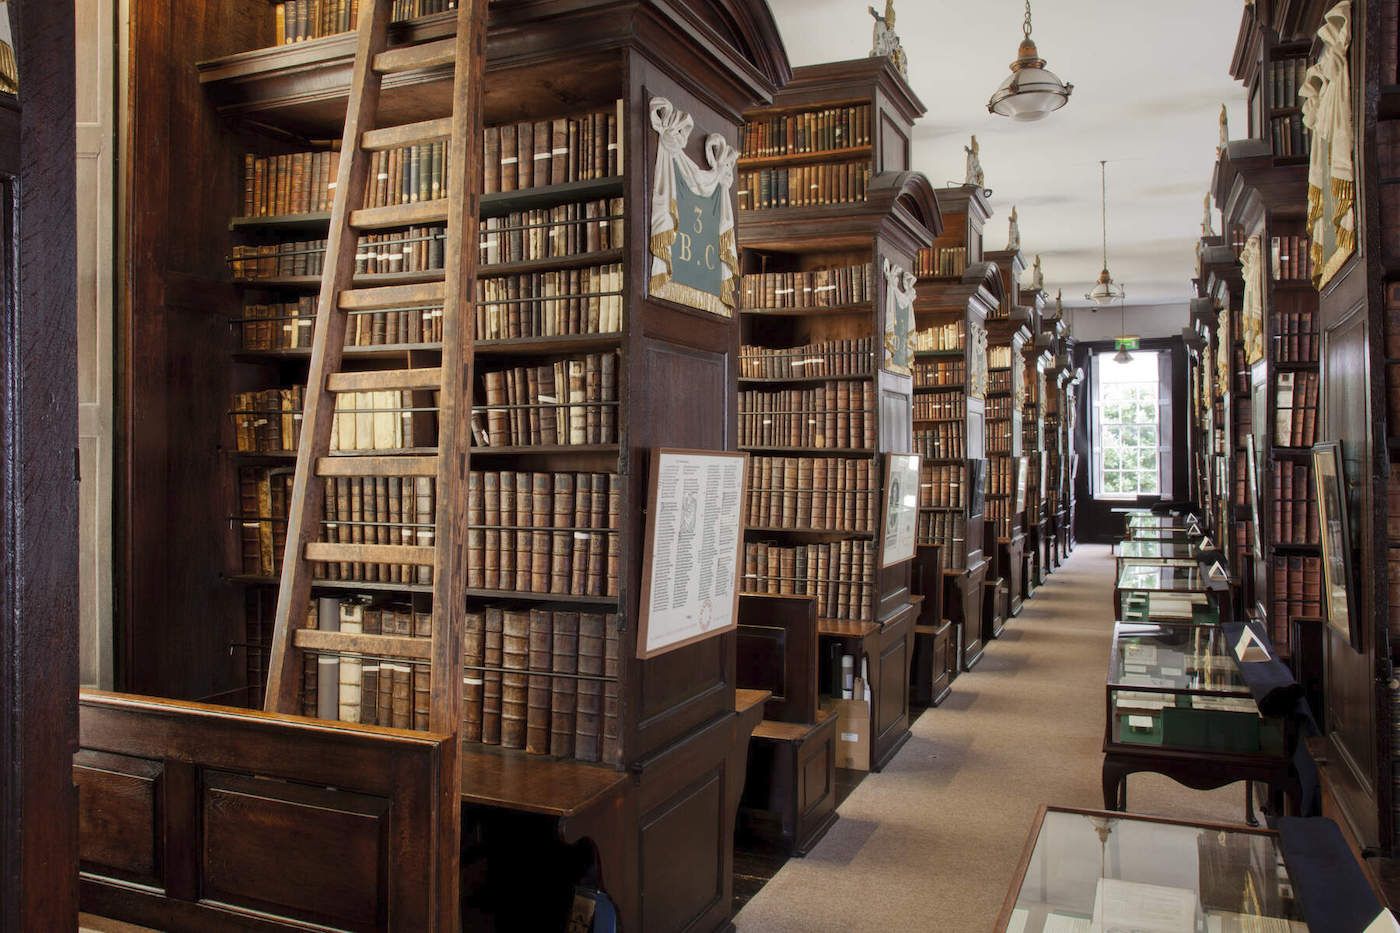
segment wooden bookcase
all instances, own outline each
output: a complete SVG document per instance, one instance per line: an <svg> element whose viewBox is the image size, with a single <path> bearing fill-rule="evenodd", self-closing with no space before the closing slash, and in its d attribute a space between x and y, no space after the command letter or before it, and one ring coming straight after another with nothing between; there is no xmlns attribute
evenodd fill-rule
<svg viewBox="0 0 1400 933"><path fill-rule="evenodd" d="M1045 423L1046 373L1053 358L1048 345L1054 340L1045 330L1045 301L1043 293L1036 293L1023 305L1030 317L1028 324L1032 335L1024 347L1026 390L1022 418L1022 443L1027 462L1026 507L1023 514L1026 536L1023 578L1027 597L1033 595L1037 588L1045 583L1048 574L1047 543L1049 538L1045 467L1047 454L1047 435Z"/></svg>
<svg viewBox="0 0 1400 933"><path fill-rule="evenodd" d="M986 473L987 318L1001 307L1004 287L999 269L982 257L982 231L990 212L983 189L967 186L940 188L937 193L944 230L921 257L915 323L929 348L916 350L916 362L935 375L943 365L962 377L927 392L946 397L956 415L942 425L916 426L915 447L924 457L927 484L943 483L949 491L921 510L920 545L939 545L943 570L944 606L954 626L955 670L968 670L981 658L984 647L984 606L991 578L984 536ZM947 481L935 478L934 471L945 472Z"/></svg>
<svg viewBox="0 0 1400 933"><path fill-rule="evenodd" d="M991 615L993 626L986 631L987 637L998 637L1005 622L1020 611L1026 597L1025 555L1027 539L1025 508L1016 508L1027 496L1020 484L1020 471L1027 452L1024 436L1024 409L1028 392L1027 362L1023 353L1033 331L1032 311L1023 305L1019 282L1028 265L1018 251L986 251L985 258L999 268L1003 284L1002 304L988 320L989 384L987 398L987 444L989 489L987 495L986 547L989 554L995 553L993 575L1001 580L1005 595L1005 606L999 617L1003 625L996 625L998 614Z"/></svg>
<svg viewBox="0 0 1400 933"><path fill-rule="evenodd" d="M940 230L939 209L926 178L909 170L909 136L923 106L887 58L870 58L798 68L771 106L748 111L745 154L739 163L743 284L742 351L750 367L738 374L742 418L740 446L750 453L751 485L761 490L746 533L746 591L818 595L819 681L828 699L841 655L854 657L856 677L865 670L870 690L870 768L880 769L908 737L908 683L915 614L908 561L881 569L884 454L911 452L912 379L906 367L891 359L889 341L903 339L910 322L891 320L886 266L912 271L917 254ZM815 523L797 520L806 510L800 490L827 485L842 494L845 520ZM866 554L863 574L857 560L840 559L852 568L848 582L823 580L808 556L826 548L834 572L837 553ZM792 410L802 418L825 411L827 423L809 432L779 423ZM860 444L842 430L847 417L864 421ZM782 498L798 506L792 521L782 520ZM841 419L831 434L831 412ZM824 375L810 375L814 360Z"/></svg>
<svg viewBox="0 0 1400 933"><path fill-rule="evenodd" d="M1042 544L1044 573L1050 574L1062 564L1061 533L1061 504L1065 501L1061 481L1065 450L1065 436L1060 363L1069 329L1058 301L1055 312L1042 318L1037 340L1043 356L1041 406L1044 449L1041 475L1044 479L1041 492L1044 530Z"/></svg>
<svg viewBox="0 0 1400 933"><path fill-rule="evenodd" d="M616 582L585 594L530 585L469 587L469 607L602 615L611 648L601 671L579 679L599 685L604 707L603 761L580 761L469 742L460 749L465 917L519 925L553 925L579 877L601 878L627 928L716 928L729 919L733 827L750 731L762 706L736 699L734 637L726 634L643 662L635 647L650 449L661 446L732 451L737 445L737 405L730 374L738 369L739 320L650 297L650 184L658 148L650 103L661 96L695 119L687 153L705 165L705 137L713 132L734 145L744 111L768 101L791 74L767 5L746 0L665 4L638 2L492 6L483 122L495 126L609 115L615 132L593 155L615 153L616 171L594 171L577 180L483 195L482 217L517 225L538 223L557 207L601 201L620 241L544 259L488 259L481 271L481 294L505 307L526 303L519 284L493 292L492 280L610 267L607 283L569 286L565 293L610 300L617 326L544 336L477 332L477 373L581 360L587 353L614 355L616 401L578 408L613 408L616 437L586 443L477 446L472 467L484 473L610 475L613 520L588 532L607 539L602 566ZM157 695L256 704L274 579L241 566L238 522L268 518L239 512L238 470L284 468L290 458L275 452L239 453L230 401L238 391L292 389L305 379L307 353L298 347L249 349L240 340L246 305L292 301L314 282L300 266L251 282L238 282L227 262L234 245L304 243L325 235L322 212L241 219L244 154L271 156L320 148L341 132L355 42L351 33L275 47L272 6L264 0L212 1L134 17L132 112L131 260L122 331L123 490L118 505L123 689ZM387 80L380 111L384 122L408 122L445 112L452 68L449 60ZM434 365L439 350L429 338L353 347L348 357L390 358L408 366ZM320 594L396 592L410 609L424 597L418 584L326 581ZM421 16L394 27L400 38L434 39L452 34L455 13ZM432 277L391 267L367 281L399 285ZM414 398L408 408L419 419L432 400Z"/></svg>

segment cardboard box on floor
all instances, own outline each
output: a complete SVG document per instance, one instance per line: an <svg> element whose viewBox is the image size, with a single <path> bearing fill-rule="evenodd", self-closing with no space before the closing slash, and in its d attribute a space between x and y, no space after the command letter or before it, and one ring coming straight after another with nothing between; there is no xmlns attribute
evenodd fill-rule
<svg viewBox="0 0 1400 933"><path fill-rule="evenodd" d="M862 771L870 771L871 738L870 704L867 700L822 698L821 708L835 713L837 717L836 767Z"/></svg>

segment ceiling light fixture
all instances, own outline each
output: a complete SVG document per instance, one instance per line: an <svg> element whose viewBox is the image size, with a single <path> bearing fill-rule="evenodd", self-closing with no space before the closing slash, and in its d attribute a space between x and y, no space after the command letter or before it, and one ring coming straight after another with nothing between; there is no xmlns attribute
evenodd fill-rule
<svg viewBox="0 0 1400 933"><path fill-rule="evenodd" d="M1125 288L1120 288L1120 337L1118 341L1118 351L1113 358L1116 364L1127 364L1132 362L1133 358L1128 348L1130 339L1135 340L1136 338L1129 338L1126 331Z"/></svg>
<svg viewBox="0 0 1400 933"><path fill-rule="evenodd" d="M1024 122L1036 121L1065 106L1073 90L1073 85L1064 83L1053 73L1046 69L1046 61L1039 57L1036 45L1031 38L1032 26L1030 0L1026 0L1023 28L1024 38L1020 45L1017 60L1010 64L1011 75L1001 84L988 103L989 112Z"/></svg>
<svg viewBox="0 0 1400 933"><path fill-rule="evenodd" d="M1085 295L1086 299L1099 306L1108 306L1115 301L1122 299L1124 292L1123 288L1114 282L1108 268L1107 251L1106 169L1106 161L1101 160L1101 184L1103 268L1095 286Z"/></svg>

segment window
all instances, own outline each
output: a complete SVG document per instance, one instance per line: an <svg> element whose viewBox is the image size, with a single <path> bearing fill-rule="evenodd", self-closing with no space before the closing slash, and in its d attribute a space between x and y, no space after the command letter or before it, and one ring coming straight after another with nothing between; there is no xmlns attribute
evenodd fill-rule
<svg viewBox="0 0 1400 933"><path fill-rule="evenodd" d="M1158 495L1162 488L1160 452L1159 362L1157 353L1134 351L1130 362L1116 362L1113 350L1095 354L1094 369L1096 374L1095 423L1095 495L1099 498L1135 498L1140 495Z"/></svg>

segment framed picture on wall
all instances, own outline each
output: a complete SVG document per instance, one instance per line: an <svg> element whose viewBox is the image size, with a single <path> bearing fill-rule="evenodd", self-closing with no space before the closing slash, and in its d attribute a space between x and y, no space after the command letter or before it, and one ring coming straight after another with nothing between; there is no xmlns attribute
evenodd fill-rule
<svg viewBox="0 0 1400 933"><path fill-rule="evenodd" d="M887 458L887 472L885 488L885 516L881 568L913 559L916 549L920 479L920 456L915 454L889 454Z"/></svg>
<svg viewBox="0 0 1400 933"><path fill-rule="evenodd" d="M1259 517L1259 476L1254 435L1250 433L1245 435L1246 472L1248 503L1251 514L1252 548L1253 559L1257 562L1264 560L1264 555Z"/></svg>
<svg viewBox="0 0 1400 933"><path fill-rule="evenodd" d="M1322 552L1322 588L1321 601L1328 624L1356 650L1361 650L1361 627L1352 610L1352 552L1341 444L1335 442L1314 445L1312 454Z"/></svg>
<svg viewBox="0 0 1400 933"><path fill-rule="evenodd" d="M1027 501L1028 457L1018 457L1017 468L1015 502L1015 512L1019 514L1025 512Z"/></svg>

